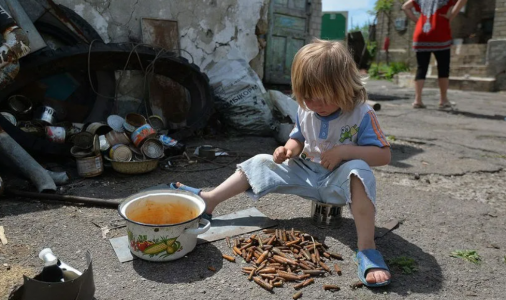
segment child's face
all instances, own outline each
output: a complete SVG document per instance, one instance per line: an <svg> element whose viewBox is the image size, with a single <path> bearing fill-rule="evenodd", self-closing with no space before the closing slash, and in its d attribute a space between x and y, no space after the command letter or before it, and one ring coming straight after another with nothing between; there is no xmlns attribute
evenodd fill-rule
<svg viewBox="0 0 506 300"><path fill-rule="evenodd" d="M307 99L304 101L308 109L317 113L318 115L323 116L328 116L339 110L340 107L336 104L333 103L329 104L325 104L322 100L314 99L316 100L309 99Z"/></svg>

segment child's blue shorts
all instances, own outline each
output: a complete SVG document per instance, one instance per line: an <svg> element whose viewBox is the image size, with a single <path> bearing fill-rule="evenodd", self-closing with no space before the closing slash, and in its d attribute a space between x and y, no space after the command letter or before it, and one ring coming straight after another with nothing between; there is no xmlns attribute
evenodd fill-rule
<svg viewBox="0 0 506 300"><path fill-rule="evenodd" d="M332 171L327 170L319 164L299 158L290 159L281 164L276 164L273 160L272 155L264 154L260 154L238 165L238 170L242 171L246 176L252 188L246 192L251 198L258 199L269 193L293 194L315 201L343 206L351 203L350 178L352 174L357 176L363 183L367 195L375 206L376 200L376 183L374 175L367 163L361 160L353 160L344 163Z"/></svg>

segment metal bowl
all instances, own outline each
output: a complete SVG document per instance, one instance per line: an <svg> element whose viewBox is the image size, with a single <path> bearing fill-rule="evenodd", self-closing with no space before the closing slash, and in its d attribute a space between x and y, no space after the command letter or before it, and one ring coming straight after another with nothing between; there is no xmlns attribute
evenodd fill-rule
<svg viewBox="0 0 506 300"><path fill-rule="evenodd" d="M114 170L120 173L127 174L141 174L150 172L157 168L159 161L159 159L139 161L133 161L125 162L115 161L106 156L103 157L108 161L110 161L112 166Z"/></svg>

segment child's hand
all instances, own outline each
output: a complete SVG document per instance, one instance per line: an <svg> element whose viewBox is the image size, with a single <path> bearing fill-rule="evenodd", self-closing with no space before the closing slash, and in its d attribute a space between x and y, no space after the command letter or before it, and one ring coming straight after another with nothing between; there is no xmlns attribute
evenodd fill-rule
<svg viewBox="0 0 506 300"><path fill-rule="evenodd" d="M287 159L291 158L292 154L292 150L288 149L283 146L280 146L274 151L273 155L273 159L275 163L280 164L284 162Z"/></svg>
<svg viewBox="0 0 506 300"><path fill-rule="evenodd" d="M320 164L325 168L329 170L333 170L335 167L341 163L343 159L342 155L342 151L339 150L340 146L337 146L321 154L321 160Z"/></svg>

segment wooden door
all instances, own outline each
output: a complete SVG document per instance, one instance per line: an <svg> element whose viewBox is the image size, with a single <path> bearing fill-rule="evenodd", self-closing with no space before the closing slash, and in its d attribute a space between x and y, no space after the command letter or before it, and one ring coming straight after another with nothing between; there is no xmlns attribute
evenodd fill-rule
<svg viewBox="0 0 506 300"><path fill-rule="evenodd" d="M269 32L267 38L266 58L265 67L265 82L272 84L290 84L290 75L293 58L297 51L308 42L309 32L308 21L309 17L308 13L309 7L307 0L271 0L269 15Z"/></svg>

